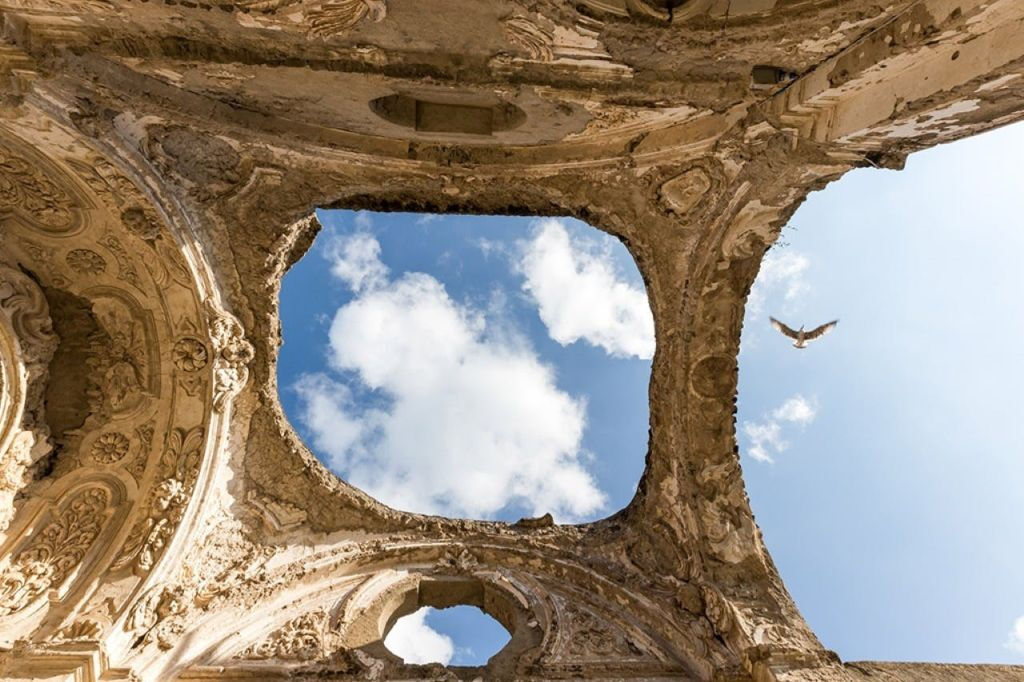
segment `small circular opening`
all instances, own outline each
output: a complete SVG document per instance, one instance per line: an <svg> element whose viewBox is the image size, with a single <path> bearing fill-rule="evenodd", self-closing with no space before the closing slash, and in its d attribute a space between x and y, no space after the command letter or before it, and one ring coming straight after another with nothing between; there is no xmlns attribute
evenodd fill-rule
<svg viewBox="0 0 1024 682"><path fill-rule="evenodd" d="M442 609L425 607L398 619L387 634L384 643L388 650L409 664L437 663L456 666L484 666L492 656L501 650L510 641L510 634L498 621L476 606L460 605Z"/></svg>

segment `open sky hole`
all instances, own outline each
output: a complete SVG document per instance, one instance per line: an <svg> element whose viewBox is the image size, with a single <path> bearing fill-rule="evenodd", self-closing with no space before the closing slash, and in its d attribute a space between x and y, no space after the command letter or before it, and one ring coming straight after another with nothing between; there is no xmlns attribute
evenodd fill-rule
<svg viewBox="0 0 1024 682"><path fill-rule="evenodd" d="M617 240L576 220L331 211L317 212L324 229L308 254L287 273L282 286L281 311L284 339L278 366L282 403L289 418L319 458L338 475L386 503L403 510L452 516L509 520L552 513L558 522L595 520L624 507L632 497L643 468L648 428L648 385L654 348L653 323L641 276L626 248Z"/></svg>
<svg viewBox="0 0 1024 682"><path fill-rule="evenodd" d="M439 610L427 606L397 620L385 638L385 645L390 651L410 664L438 663L456 666L482 666L508 643L510 635L500 623L477 607L462 605Z"/></svg>
<svg viewBox="0 0 1024 682"><path fill-rule="evenodd" d="M747 306L741 354L737 430L749 494L770 551L800 609L824 644L848 660L911 660L1020 663L1024 658L1024 431L1020 393L1024 378L1024 283L1020 262L1024 241L1019 200L1024 183L1019 161L1024 150L1024 126L1016 125L910 156L904 172L860 170L808 198L767 256ZM799 351L768 325L770 314L795 328L841 319L834 331Z"/></svg>

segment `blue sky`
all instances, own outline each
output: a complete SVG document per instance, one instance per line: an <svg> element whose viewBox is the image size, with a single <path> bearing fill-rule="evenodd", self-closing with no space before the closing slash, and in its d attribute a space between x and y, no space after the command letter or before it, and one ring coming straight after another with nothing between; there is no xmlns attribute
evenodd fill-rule
<svg viewBox="0 0 1024 682"><path fill-rule="evenodd" d="M1024 277L1021 273L1024 127L1016 126L913 155L904 171L857 170L806 201L767 257L747 309L740 360L738 434L747 489L769 548L797 604L824 643L846 659L1024 662L1024 451L1019 386L1024 380ZM642 470L648 429L647 392L653 329L640 277L626 250L616 241L575 220L321 212L325 229L309 254L287 274L281 295L284 334L279 373L284 409L305 439L329 468L393 506L414 511L510 520L551 511L562 522L605 517L630 501ZM505 641L500 626L471 607L418 613L399 622L387 643L407 660L483 663ZM804 351L795 350L767 324L771 314L796 327L840 318L839 328Z"/></svg>
<svg viewBox="0 0 1024 682"><path fill-rule="evenodd" d="M638 271L622 244L577 221L333 212L319 213L325 228L312 251L286 277L282 293L284 340L279 371L285 410L310 445L334 471L392 506L411 511L510 520L552 512L560 521L590 520L606 516L629 502L642 470L648 429L647 399L653 324Z"/></svg>
<svg viewBox="0 0 1024 682"><path fill-rule="evenodd" d="M1024 382L1024 269L1023 171L1024 127L1019 125L912 155L903 171L857 170L810 198L796 213L762 270L745 323L740 368L738 427L745 479L757 520L791 594L822 642L846 659L919 660L954 662L1024 662L1024 621L1011 633L1024 611L1024 424L1019 388ZM797 327L841 318L837 330L799 352L766 324L769 313ZM795 421L780 405L802 396L814 417ZM774 425L785 448L778 452L769 436ZM767 454L774 462L758 461L752 454Z"/></svg>

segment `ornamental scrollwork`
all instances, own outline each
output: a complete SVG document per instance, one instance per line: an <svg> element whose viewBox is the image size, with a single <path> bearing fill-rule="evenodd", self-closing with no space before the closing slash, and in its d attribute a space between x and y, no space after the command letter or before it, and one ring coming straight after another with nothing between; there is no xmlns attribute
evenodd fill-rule
<svg viewBox="0 0 1024 682"><path fill-rule="evenodd" d="M106 261L101 255L90 249L79 248L69 251L65 259L69 267L77 273L87 275L97 275L103 273L106 269Z"/></svg>
<svg viewBox="0 0 1024 682"><path fill-rule="evenodd" d="M160 463L160 471L164 479L151 493L145 517L141 518L132 529L112 567L113 571L130 568L138 575L148 573L162 554L183 516L189 498L197 478L205 432L202 426L187 430L176 427L170 432Z"/></svg>
<svg viewBox="0 0 1024 682"><path fill-rule="evenodd" d="M52 234L66 234L74 231L80 226L74 199L68 191L44 172L44 165L34 162L6 146L0 146L0 213L18 213L33 226L44 232Z"/></svg>
<svg viewBox="0 0 1024 682"><path fill-rule="evenodd" d="M0 576L0 616L6 616L24 609L47 590L60 585L81 562L103 528L110 497L109 492L102 487L91 487L79 493L32 539L27 547L16 555Z"/></svg>
<svg viewBox="0 0 1024 682"><path fill-rule="evenodd" d="M249 373L248 366L254 356L254 349L251 343L246 340L243 327L236 318L211 302L207 302L207 312L211 337L214 349L214 386L213 407L218 412L223 412L231 398L238 394L248 381Z"/></svg>
<svg viewBox="0 0 1024 682"><path fill-rule="evenodd" d="M327 649L324 636L327 620L327 613L321 609L297 617L269 635L266 639L247 648L235 655L235 659L274 659L304 661L316 660L323 657Z"/></svg>
<svg viewBox="0 0 1024 682"><path fill-rule="evenodd" d="M8 317L28 363L47 363L59 341L53 331L47 302L40 288L24 273L12 267L0 263L0 312Z"/></svg>
<svg viewBox="0 0 1024 682"><path fill-rule="evenodd" d="M328 38L346 33L367 18L379 23L387 16L387 0L329 0L314 4L304 13L310 37ZM237 0L233 3L226 3L242 10L272 14L284 9L309 4L301 0Z"/></svg>
<svg viewBox="0 0 1024 682"><path fill-rule="evenodd" d="M94 303L93 310L105 334L94 340L91 361L93 373L102 378L98 391L115 413L128 411L140 403L148 392L149 363L147 356L147 345L149 341L145 326L123 301L115 298L101 298Z"/></svg>

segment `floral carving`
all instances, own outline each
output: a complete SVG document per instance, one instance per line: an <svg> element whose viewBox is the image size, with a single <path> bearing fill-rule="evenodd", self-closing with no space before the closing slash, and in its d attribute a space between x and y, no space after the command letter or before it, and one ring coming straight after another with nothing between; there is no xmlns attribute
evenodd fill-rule
<svg viewBox="0 0 1024 682"><path fill-rule="evenodd" d="M66 262L71 269L80 274L96 275L104 272L106 268L106 262L101 255L89 249L75 249L68 252L66 256Z"/></svg>
<svg viewBox="0 0 1024 682"><path fill-rule="evenodd" d="M114 256L118 264L118 278L138 288L141 288L141 281L128 252L121 243L119 239L110 233L99 239L99 243L107 248Z"/></svg>
<svg viewBox="0 0 1024 682"><path fill-rule="evenodd" d="M125 627L127 631L138 635L133 643L132 648L147 644L155 639L161 649L167 650L171 645L170 637L174 632L160 631L163 625L165 631L167 622L186 611L186 592L181 586L170 587L158 585L152 588L136 603L125 622Z"/></svg>
<svg viewBox="0 0 1024 682"><path fill-rule="evenodd" d="M248 365L254 357L253 345L245 339L244 330L236 318L212 303L208 303L207 308L211 337L215 351L214 366L214 409L220 413L224 410L229 400L243 388L249 377Z"/></svg>
<svg viewBox="0 0 1024 682"><path fill-rule="evenodd" d="M179 427L174 428L167 437L165 449L160 461L161 473L165 476L172 477L182 482L185 487L189 489L195 482L198 472L205 432L203 426L199 426L186 431Z"/></svg>
<svg viewBox="0 0 1024 682"><path fill-rule="evenodd" d="M188 337L177 340L173 348L173 362L178 369L188 372L195 372L203 369L208 364L209 358L209 354L205 345L197 339Z"/></svg>
<svg viewBox="0 0 1024 682"><path fill-rule="evenodd" d="M92 370L103 378L99 390L115 412L127 411L137 405L144 396L148 364L146 351L147 337L143 324L122 301L114 298L103 298L94 303L94 310L97 318L106 333L102 338L96 338L93 350Z"/></svg>
<svg viewBox="0 0 1024 682"><path fill-rule="evenodd" d="M0 615L8 615L24 608L48 589L60 585L76 566L78 566L102 529L104 521L104 514L109 502L109 494L104 488L94 487L80 492L31 540L28 546L17 555L0 577Z"/></svg>
<svg viewBox="0 0 1024 682"><path fill-rule="evenodd" d="M327 615L322 609L298 617L290 621L259 643L251 646L236 654L235 659L274 659L308 661L315 660L324 656L326 651L324 632L326 628Z"/></svg>
<svg viewBox="0 0 1024 682"><path fill-rule="evenodd" d="M90 453L91 458L95 461L106 464L113 463L121 459L128 454L130 443L127 437L122 434L115 432L108 432L101 435L93 444Z"/></svg>
<svg viewBox="0 0 1024 682"><path fill-rule="evenodd" d="M447 550L438 560L434 567L435 572L439 573L456 574L468 574L477 570L480 566L479 562L473 554L463 547L458 553L453 549Z"/></svg>
<svg viewBox="0 0 1024 682"><path fill-rule="evenodd" d="M197 477L205 431L201 426L187 431L181 428L174 428L169 435L160 463L160 470L165 479L151 492L147 515L134 526L112 567L114 571L130 567L137 574L147 573L156 563L173 534L184 514L185 508Z"/></svg>
<svg viewBox="0 0 1024 682"><path fill-rule="evenodd" d="M43 164L33 162L5 146L0 146L0 212L18 212L42 231L59 234L71 232L78 226L72 196L43 172Z"/></svg>
<svg viewBox="0 0 1024 682"><path fill-rule="evenodd" d="M147 517L138 523L129 535L119 557L112 567L115 571L130 566L136 573L143 574L152 569L174 531L183 514L187 497L181 482L173 479L166 479L152 493Z"/></svg>

